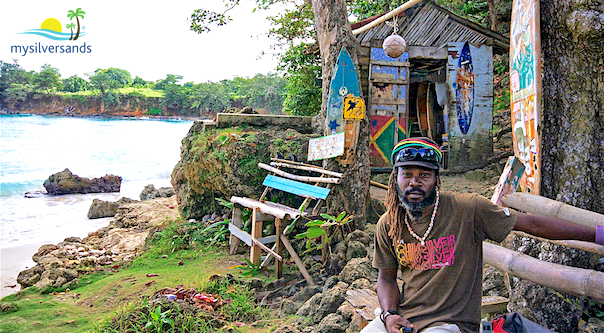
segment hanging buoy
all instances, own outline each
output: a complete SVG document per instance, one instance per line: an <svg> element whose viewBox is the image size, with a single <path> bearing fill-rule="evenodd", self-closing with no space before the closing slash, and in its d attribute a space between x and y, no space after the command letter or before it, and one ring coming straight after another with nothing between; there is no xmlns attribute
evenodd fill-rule
<svg viewBox="0 0 604 333"><path fill-rule="evenodd" d="M383 48L385 52L389 57L393 58L397 58L403 54L406 50L406 43L404 39L399 35L395 33L386 38L383 43Z"/></svg>

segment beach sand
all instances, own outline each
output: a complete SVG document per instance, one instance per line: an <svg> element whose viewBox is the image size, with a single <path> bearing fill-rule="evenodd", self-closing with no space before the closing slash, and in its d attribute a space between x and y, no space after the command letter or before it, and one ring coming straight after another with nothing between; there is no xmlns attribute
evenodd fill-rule
<svg viewBox="0 0 604 333"><path fill-rule="evenodd" d="M2 249L0 251L0 279L1 283L0 296L2 298L8 295L18 292L21 289L16 280L19 272L28 268L35 266L35 262L31 258L37 251L42 244L41 242L36 244L32 244ZM13 288L8 286L17 285Z"/></svg>

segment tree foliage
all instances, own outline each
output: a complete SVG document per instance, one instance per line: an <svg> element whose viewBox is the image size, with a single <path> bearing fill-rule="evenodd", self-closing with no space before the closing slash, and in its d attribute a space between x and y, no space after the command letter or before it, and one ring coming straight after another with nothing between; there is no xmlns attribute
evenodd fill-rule
<svg viewBox="0 0 604 333"><path fill-rule="evenodd" d="M58 69L48 64L45 64L41 66L40 72L35 75L33 80L34 86L37 90L45 90L47 93L54 89L59 90L62 84L61 79L60 73Z"/></svg>
<svg viewBox="0 0 604 333"><path fill-rule="evenodd" d="M76 75L74 75L70 77L63 80L63 87L62 91L76 93L74 92L86 91L92 89L92 87L90 83L84 79Z"/></svg>
<svg viewBox="0 0 604 333"><path fill-rule="evenodd" d="M131 75L128 71L121 69L117 68L113 68L103 69L99 68L92 74L88 75L93 88L100 91L101 95L105 95L110 91L130 85L132 81Z"/></svg>
<svg viewBox="0 0 604 333"><path fill-rule="evenodd" d="M31 91L30 85L32 84L35 72L28 72L19 65L17 60L13 59L13 63L5 62L0 59L0 107L9 107L14 108L16 104L24 100L24 96L26 97L28 92Z"/></svg>

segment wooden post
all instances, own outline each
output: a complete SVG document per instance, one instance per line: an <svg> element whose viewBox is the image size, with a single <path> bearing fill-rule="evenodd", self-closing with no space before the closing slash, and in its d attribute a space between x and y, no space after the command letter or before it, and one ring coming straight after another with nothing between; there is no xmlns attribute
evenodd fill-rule
<svg viewBox="0 0 604 333"><path fill-rule="evenodd" d="M253 208L252 213L252 228L251 233L252 237L258 239L262 237L262 229L263 225L261 220L259 221L257 217L258 208ZM255 243L251 245L250 257L250 261L255 265L259 265L260 261L260 247Z"/></svg>
<svg viewBox="0 0 604 333"><path fill-rule="evenodd" d="M283 244L290 254L294 260L296 264L300 270L305 279L309 284L310 285L315 285L311 277L300 258L298 256L294 249L285 235L281 234L279 236Z"/></svg>
<svg viewBox="0 0 604 333"><path fill-rule="evenodd" d="M242 216L241 209L238 207L233 207L232 219L231 223L236 226L240 228L243 226ZM229 254L233 255L238 249L240 243L240 239L231 234L230 237L229 241L230 249Z"/></svg>
<svg viewBox="0 0 604 333"><path fill-rule="evenodd" d="M275 218L276 234L276 251L275 251L277 254L282 256L283 250L283 245L280 239L280 236L283 232L283 227L281 219L277 218ZM283 265L283 261L281 260L276 262L276 273L277 279L281 277L282 275Z"/></svg>

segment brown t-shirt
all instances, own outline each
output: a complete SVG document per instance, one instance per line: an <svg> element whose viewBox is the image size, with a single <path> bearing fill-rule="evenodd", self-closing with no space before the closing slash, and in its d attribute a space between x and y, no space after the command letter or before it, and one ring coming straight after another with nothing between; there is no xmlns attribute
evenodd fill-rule
<svg viewBox="0 0 604 333"><path fill-rule="evenodd" d="M427 238L424 246L409 233L403 219L399 222L403 228L402 237L394 242L388 235L389 227L387 223L388 213L384 214L378 222L376 230L375 253L372 267L385 269L400 267L404 284L398 311L421 330L426 327L446 323L458 325L463 332L479 332L482 285L482 241L487 238L497 242L502 242L515 225L517 216L515 211L497 206L484 197L474 194L462 194L441 192L440 201L432 230ZM430 215L415 222L408 220L415 233L421 237L427 229L430 221Z"/></svg>

